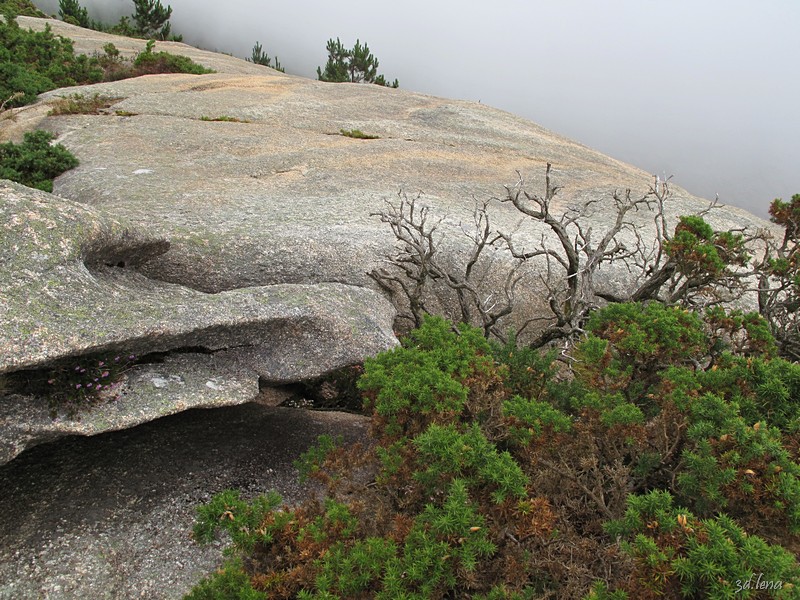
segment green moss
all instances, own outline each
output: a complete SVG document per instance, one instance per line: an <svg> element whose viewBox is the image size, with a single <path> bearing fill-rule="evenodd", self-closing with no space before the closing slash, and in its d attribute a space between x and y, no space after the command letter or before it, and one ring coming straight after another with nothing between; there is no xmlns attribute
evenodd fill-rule
<svg viewBox="0 0 800 600"><path fill-rule="evenodd" d="M339 133L343 136L358 139L370 140L373 139L381 139L376 135L368 135L357 129L349 130L341 129Z"/></svg>
<svg viewBox="0 0 800 600"><path fill-rule="evenodd" d="M249 123L249 121L244 120L237 118L224 115L216 117L201 116L200 119L201 121L214 122L226 122L245 123Z"/></svg>

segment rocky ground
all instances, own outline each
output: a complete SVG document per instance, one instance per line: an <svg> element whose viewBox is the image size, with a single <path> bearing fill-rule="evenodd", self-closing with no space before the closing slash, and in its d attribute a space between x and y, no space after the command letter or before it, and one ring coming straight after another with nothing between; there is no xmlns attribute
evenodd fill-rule
<svg viewBox="0 0 800 600"><path fill-rule="evenodd" d="M224 488L240 488L248 497L276 488L288 503L298 502L315 491L299 483L292 462L322 433L341 434L352 440L366 435L367 422L363 417L345 413L244 404L240 406L184 412L131 429L89 437L71 437L30 449L0 469L0 599L123 599L136 598L159 599L181 598L196 582L222 562L223 539L203 548L189 538L196 506Z"/></svg>

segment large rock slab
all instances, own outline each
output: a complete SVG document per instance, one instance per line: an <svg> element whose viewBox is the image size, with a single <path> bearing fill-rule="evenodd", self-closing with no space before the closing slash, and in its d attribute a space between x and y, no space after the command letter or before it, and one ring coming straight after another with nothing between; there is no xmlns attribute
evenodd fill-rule
<svg viewBox="0 0 800 600"><path fill-rule="evenodd" d="M392 240L387 228L374 216L400 189L413 196L422 191L422 201L445 219L439 229L463 249L468 245L460 224L471 222L475 202L504 194L503 185L516 183L520 171L532 192L543 192L545 163L552 162L554 178L562 188L554 208L560 211L589 200L597 201L593 218L599 227L613 218L613 192L630 188L635 196L647 193L653 176L549 131L523 118L474 102L457 101L371 85L331 84L289 76L227 56L208 63L204 54L191 57L219 71L211 75L159 75L45 93L45 102L57 95L98 93L125 99L113 108L135 116L98 115L45 118L37 122L55 133L81 159L81 166L58 179L56 193L85 203L101 205L158 236L170 238L170 250L143 265L142 271L153 277L212 292L256 285L337 281L360 286L374 285L365 274L381 260ZM672 218L704 208L708 202L675 187L667 210ZM742 210L729 207L713 223L718 226L765 226L764 222ZM512 231L521 219L509 204L492 206L496 226ZM62 32L81 41L86 52L107 40L70 27ZM528 245L539 242L543 230L527 222L517 234ZM340 130L359 129L380 139L362 140L341 136ZM642 210L632 217L641 227L652 227L653 216ZM218 122L203 120L225 116L244 122ZM186 46L169 46L168 50L191 54ZM24 23L43 27L43 20L28 19Z"/></svg>
<svg viewBox="0 0 800 600"><path fill-rule="evenodd" d="M78 362L97 353L135 355L145 362L126 375L124 383L105 403L52 419L46 398L29 396L18 384L0 391L0 462L7 461L28 446L62 435L74 433L90 434L127 427L187 408L241 403L253 400L263 386L310 380L397 344L391 328L395 310L382 296L368 289L334 283L250 287L212 294L148 278L135 270L140 264L170 248L166 239L139 233L97 209L8 182L0 182L0 373L45 370L70 358Z"/></svg>

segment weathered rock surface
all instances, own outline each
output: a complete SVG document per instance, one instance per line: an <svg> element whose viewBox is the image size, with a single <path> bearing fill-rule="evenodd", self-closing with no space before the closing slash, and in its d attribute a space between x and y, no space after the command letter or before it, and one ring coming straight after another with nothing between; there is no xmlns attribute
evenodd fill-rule
<svg viewBox="0 0 800 600"><path fill-rule="evenodd" d="M3 186L3 261L0 345L0 372L41 367L58 358L123 347L136 355L199 347L211 352L229 348L228 360L268 382L285 382L312 377L392 345L391 308L367 273L379 264L395 240L375 215L400 190L416 196L439 217L448 253L456 258L470 247L461 225L471 223L475 201L503 194L503 184L514 184L520 171L532 192L543 191L545 163L553 163L553 176L562 187L555 211L596 200L589 222L600 231L613 220L613 191L630 187L634 196L646 193L652 176L515 116L477 103L451 100L371 85L329 84L285 75L259 65L173 43L158 43L156 49L184 54L218 72L210 75L159 75L54 91L0 123L0 139L17 138L34 126L49 129L82 161L79 167L58 178L54 188L62 200ZM127 57L144 48L144 43L41 19L20 18L21 25L41 29L49 23L56 33L74 38L77 50L91 54L112 41ZM123 98L105 114L47 117L48 104L54 97L77 93ZM522 219L509 204L492 205L494 226L515 233L520 246L540 244L543 229ZM764 227L766 223L742 210L729 207L709 217L715 228ZM541 314L547 299L532 277L525 293L518 293L518 318ZM703 209L708 203L674 186L667 210L671 218ZM487 295L502 273L502 262L484 266ZM631 217L640 228L652 227L654 216L643 209ZM360 140L339 134L355 128L380 139Z"/></svg>
<svg viewBox="0 0 800 600"><path fill-rule="evenodd" d="M361 416L338 412L266 407L250 404L210 410L191 410L130 429L89 437L70 437L53 444L42 444L0 468L0 597L4 600L49 599L170 600L182 598L197 582L221 564L226 537L206 546L195 543L189 537L198 505L226 488L238 488L246 498L277 489L287 504L297 504L316 492L312 482L300 484L293 463L320 435L343 436L346 442L365 441L369 421Z"/></svg>
<svg viewBox="0 0 800 600"><path fill-rule="evenodd" d="M72 356L78 364L90 353L148 355L171 352L159 363L139 365L125 376L109 401L52 419L48 401L9 387L0 401L0 462L7 461L30 445L72 433L92 434L127 427L192 407L220 406L251 401L259 392L259 383L276 384L308 380L360 360L397 343L391 329L394 310L384 298L369 289L333 283L252 287L211 294L147 278L134 270L142 262L169 249L165 239L139 234L97 209L8 182L0 182L0 324L0 373L48 368L53 363Z"/></svg>

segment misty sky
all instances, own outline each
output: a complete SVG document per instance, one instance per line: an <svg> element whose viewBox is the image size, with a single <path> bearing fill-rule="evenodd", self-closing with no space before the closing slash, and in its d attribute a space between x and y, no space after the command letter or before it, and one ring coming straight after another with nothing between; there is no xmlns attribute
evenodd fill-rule
<svg viewBox="0 0 800 600"><path fill-rule="evenodd" d="M619 159L661 175L674 175L674 182L696 194L747 208L764 217L770 200L800 192L800 0L604 0L494 0L490 3L446 0L405 0L402 4L361 0L318 1L286 0L171 0L173 31L184 34L185 42L246 57L257 40L270 55L277 55L288 73L316 78L316 67L325 63L327 38L338 37L349 47L359 38L368 43L387 79L399 78L402 88L447 97L475 100L513 112ZM111 20L133 11L131 0L83 0L92 17ZM49 14L58 12L58 0L34 1Z"/></svg>

